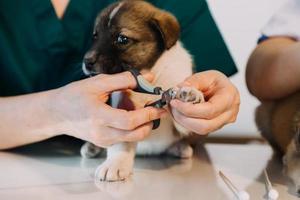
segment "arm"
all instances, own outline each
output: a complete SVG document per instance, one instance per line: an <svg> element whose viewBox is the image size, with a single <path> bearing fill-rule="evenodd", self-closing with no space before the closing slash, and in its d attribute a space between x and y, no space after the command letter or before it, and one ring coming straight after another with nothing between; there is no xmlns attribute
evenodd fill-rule
<svg viewBox="0 0 300 200"><path fill-rule="evenodd" d="M104 103L108 100L110 92L118 90L131 89L136 87L136 83L134 77L128 72L119 74L113 75L101 75L73 83L58 89L39 93L13 97L0 98L0 149L6 149L43 140L57 135L66 134L88 141L102 147L124 141L135 141L144 139L149 133L152 127L152 120L160 118L166 110L149 107L132 111L120 110L111 107Z"/></svg>
<svg viewBox="0 0 300 200"><path fill-rule="evenodd" d="M259 99L262 100L269 100L281 98L300 90L300 42L297 42L289 38L278 38L269 39L259 44L252 54L248 62L246 72L246 79L247 85L251 93Z"/></svg>
<svg viewBox="0 0 300 200"><path fill-rule="evenodd" d="M33 94L14 97L10 97L0 98L0 142L0 149L5 149L39 141L44 140L48 138L56 136L61 131L59 125L51 114L50 106L54 101L55 90L51 91Z"/></svg>

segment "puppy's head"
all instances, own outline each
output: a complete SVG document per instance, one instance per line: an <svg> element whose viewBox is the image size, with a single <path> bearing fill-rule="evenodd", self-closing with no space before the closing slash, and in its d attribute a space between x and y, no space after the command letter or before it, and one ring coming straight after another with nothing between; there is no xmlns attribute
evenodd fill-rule
<svg viewBox="0 0 300 200"><path fill-rule="evenodd" d="M180 30L179 24L174 16L167 12L161 10L144 1L126 0L111 5L100 13L96 20L93 35L93 43L91 49L85 54L84 58L83 71L88 75L103 73L110 74L121 72L126 70L126 66L136 67L138 70L151 68L163 52L173 46L179 38Z"/></svg>

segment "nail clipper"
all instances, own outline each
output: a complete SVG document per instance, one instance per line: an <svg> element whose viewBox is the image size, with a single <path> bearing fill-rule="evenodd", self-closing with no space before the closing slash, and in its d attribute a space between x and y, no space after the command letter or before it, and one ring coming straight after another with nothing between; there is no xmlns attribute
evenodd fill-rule
<svg viewBox="0 0 300 200"><path fill-rule="evenodd" d="M183 94L179 94L179 89L177 88L171 88L167 90L164 91L161 87L156 87L152 85L145 79L144 78L137 69L133 68L129 68L128 70L134 77L137 83L137 88L133 90L136 92L143 93L155 95L160 95L160 99L156 101L149 104L146 104L145 107L153 106L154 107L158 108L162 108L166 105L169 104L172 99L179 99L183 101L187 101L185 100L186 95L183 95L185 97L180 96ZM201 93L197 91L196 93L198 93L202 95L197 95L188 100L189 102L198 103L202 101L204 99L202 93ZM160 124L160 119L158 119L153 121L153 130L158 128Z"/></svg>

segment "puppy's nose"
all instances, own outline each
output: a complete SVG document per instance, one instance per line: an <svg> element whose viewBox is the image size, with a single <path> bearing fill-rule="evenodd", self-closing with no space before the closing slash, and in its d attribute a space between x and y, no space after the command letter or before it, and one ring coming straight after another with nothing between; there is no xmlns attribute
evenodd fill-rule
<svg viewBox="0 0 300 200"><path fill-rule="evenodd" d="M84 57L84 62L87 70L92 70L93 66L96 62L97 58L96 52L94 51L90 51L86 53Z"/></svg>

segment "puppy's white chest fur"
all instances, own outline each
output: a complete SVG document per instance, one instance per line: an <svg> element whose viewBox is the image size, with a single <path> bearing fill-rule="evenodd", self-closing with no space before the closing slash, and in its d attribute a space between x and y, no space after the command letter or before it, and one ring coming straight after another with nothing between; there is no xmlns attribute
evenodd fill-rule
<svg viewBox="0 0 300 200"><path fill-rule="evenodd" d="M151 70L155 75L155 79L153 82L154 86L155 85L161 86L164 89L168 89L168 88L176 86L178 84L183 81L192 74L192 68L193 64L191 55L187 52L187 50L183 48L181 42L177 42L172 48L164 52L161 57L160 57L152 68Z"/></svg>

